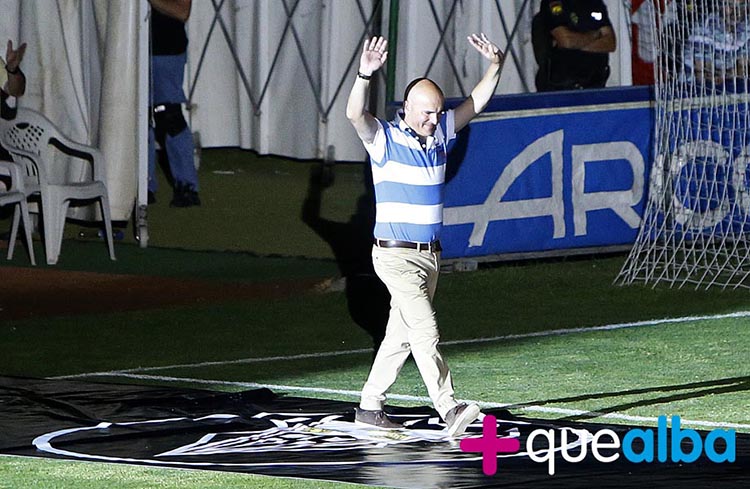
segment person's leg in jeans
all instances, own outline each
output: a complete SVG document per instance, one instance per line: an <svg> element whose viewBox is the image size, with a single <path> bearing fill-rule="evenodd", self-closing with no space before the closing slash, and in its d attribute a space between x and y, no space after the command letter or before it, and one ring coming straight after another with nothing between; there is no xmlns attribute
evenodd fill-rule
<svg viewBox="0 0 750 489"><path fill-rule="evenodd" d="M199 189L198 177L194 162L194 143L191 130L183 115L181 104L186 101L183 90L184 74L186 54L169 56L152 56L153 94L154 119L164 137L164 147L168 158L175 189L172 205L183 207L200 204L197 193ZM154 163L150 165L150 181L155 180L153 176L156 164L154 158Z"/></svg>

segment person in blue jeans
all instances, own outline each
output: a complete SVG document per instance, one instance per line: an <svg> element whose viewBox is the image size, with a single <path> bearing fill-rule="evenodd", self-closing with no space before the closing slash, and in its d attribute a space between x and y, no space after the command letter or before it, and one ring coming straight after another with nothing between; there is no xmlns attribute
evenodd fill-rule
<svg viewBox="0 0 750 489"><path fill-rule="evenodd" d="M198 177L194 162L194 143L191 130L182 113L182 103L187 101L183 90L184 74L188 41L185 29L185 23L189 17L191 9L191 0L149 0L151 7L151 37L152 41L151 72L151 109L153 118L149 128L149 174L148 185L149 203L156 202L157 180L155 176L156 164L155 142L157 138L166 151L174 188L173 198L169 205L176 207L200 206Z"/></svg>

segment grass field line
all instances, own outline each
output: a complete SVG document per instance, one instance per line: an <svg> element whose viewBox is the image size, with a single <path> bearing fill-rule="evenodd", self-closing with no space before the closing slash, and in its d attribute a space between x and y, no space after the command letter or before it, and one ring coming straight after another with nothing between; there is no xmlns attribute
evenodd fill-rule
<svg viewBox="0 0 750 489"><path fill-rule="evenodd" d="M255 389L266 388L276 391L282 391L337 395L359 399L361 391L313 387L229 381L140 374L126 373L111 374L109 375L141 380L153 380L163 382L175 382L215 386L249 388ZM609 419L638 423L658 423L658 417L636 416L616 412L606 413L598 413L582 410L530 405L516 406L512 404L505 404L480 401L464 400L468 402L474 402L484 409L509 408L516 410L549 414L557 414L573 416L589 415ZM749 424L680 419L681 425L689 425L697 427L750 430ZM417 402L431 404L431 399L427 397L396 394L388 394L389 399L411 402Z"/></svg>
<svg viewBox="0 0 750 489"><path fill-rule="evenodd" d="M688 316L676 318L666 318L588 327L567 328L526 333L504 335L492 337L445 341L440 343L442 346L478 344L508 340L548 337L599 331L608 331L631 328L657 326L667 324L750 317L750 311L741 311L737 312L717 315L693 316ZM260 357L230 360L213 361L150 367L140 367L128 369L85 373L51 377L49 379L66 379L83 378L92 376L113 375L142 372L153 372L165 370L259 363L277 361L290 361L308 359L317 359L356 354L371 353L371 348L356 349L277 356Z"/></svg>

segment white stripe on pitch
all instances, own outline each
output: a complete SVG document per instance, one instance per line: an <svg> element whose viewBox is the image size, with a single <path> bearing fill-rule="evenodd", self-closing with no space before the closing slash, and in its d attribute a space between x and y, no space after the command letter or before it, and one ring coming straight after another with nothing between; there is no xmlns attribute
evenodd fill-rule
<svg viewBox="0 0 750 489"><path fill-rule="evenodd" d="M557 336L598 331L608 331L639 327L646 327L683 322L693 322L713 320L750 317L750 311L741 311L726 314L702 316L691 316L676 318L668 318L588 327L559 329L528 333L462 340L455 340L440 342L441 346L475 344L537 337ZM215 366L259 363L275 361L289 361L316 358L326 358L344 355L371 353L372 348L361 348L357 349L280 356L260 357L230 360L148 367L86 373L49 377L51 379L62 379L83 378L93 376L112 375L136 372L145 372L186 368L199 368Z"/></svg>
<svg viewBox="0 0 750 489"><path fill-rule="evenodd" d="M430 205L385 202L376 204L376 222L383 223L401 223L423 225L437 224L442 222L443 208L443 204Z"/></svg>
<svg viewBox="0 0 750 489"><path fill-rule="evenodd" d="M183 368L203 368L205 367L262 363L270 361L287 361L308 359L325 358L346 355L372 353L372 348L357 349L292 355L250 358L231 360L212 361L187 364L181 364L151 367L139 367L128 369L105 371L50 377L47 379L64 379L83 378L93 376L113 375L137 372L145 372L176 369Z"/></svg>
<svg viewBox="0 0 750 489"><path fill-rule="evenodd" d="M236 382L205 379L185 378L166 376L120 373L113 373L112 376L130 378L142 380L155 380L163 382L177 382L207 385L214 385L247 388L267 388L271 390L331 394L357 398L361 395L360 391L272 384L264 384L248 382ZM598 413L590 411L540 406L519 406L515 407L511 404L503 404L468 400L464 402L473 402L486 409L498 408L502 409L509 408L525 411L578 416L585 415L610 419L657 424L658 417L633 416L620 413ZM750 424L745 424L681 419L680 423L684 426L691 425L712 428L746 429L750 431ZM389 399L412 402L431 403L430 397L393 394L388 394Z"/></svg>
<svg viewBox="0 0 750 489"><path fill-rule="evenodd" d="M419 186L427 186L438 185L444 183L446 169L444 164L428 168L404 164L389 159L382 167L378 165L371 165L374 185L385 182L398 183Z"/></svg>

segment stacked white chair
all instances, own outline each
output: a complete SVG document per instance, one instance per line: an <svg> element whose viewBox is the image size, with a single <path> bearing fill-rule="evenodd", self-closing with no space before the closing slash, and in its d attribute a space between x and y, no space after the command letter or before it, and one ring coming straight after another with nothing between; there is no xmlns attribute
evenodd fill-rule
<svg viewBox="0 0 750 489"><path fill-rule="evenodd" d="M10 186L6 189L0 189L0 207L14 203L14 211L8 245L7 258L10 261L13 257L19 224L19 221L23 223L26 242L31 264L36 265L33 248L32 233L33 226L28 209L27 200L27 195L24 188L24 178L22 170L15 162L0 161L0 174L9 178Z"/></svg>
<svg viewBox="0 0 750 489"><path fill-rule="evenodd" d="M10 121L1 121L0 137L2 144L12 156L16 164L20 165L25 171L25 192L27 196L38 194L41 200L41 215L47 264L56 264L61 250L63 232L69 206L72 201L83 201L92 200L99 201L106 235L110 258L115 260L110 210L105 173L101 152L97 148L72 141L61 133L44 115L29 109L19 108L15 118ZM55 151L60 151L72 157L89 162L92 168L91 178L85 181L58 181L51 176L66 172L54 172L51 165L57 164L54 157Z"/></svg>

